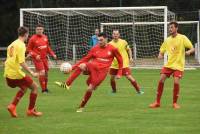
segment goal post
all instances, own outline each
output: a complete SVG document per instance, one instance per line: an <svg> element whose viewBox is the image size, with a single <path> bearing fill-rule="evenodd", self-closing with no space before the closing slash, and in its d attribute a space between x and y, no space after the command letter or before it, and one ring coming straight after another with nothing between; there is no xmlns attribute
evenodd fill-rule
<svg viewBox="0 0 200 134"><path fill-rule="evenodd" d="M30 35L35 34L35 27L37 23L43 24L45 28L45 33L49 38L50 43L52 48L57 55L59 60L75 61L83 57L89 51L88 43L96 28L101 28L101 24L112 23L127 23L131 22L131 24L124 26L118 25L123 30L123 36L128 38L128 42L131 43L134 51L134 57L137 59L142 59L139 64L146 66L150 65L153 66L163 64L163 60L158 62L154 60L159 48L161 41L167 37L167 22L175 19L175 14L169 11L166 6L153 6L149 7L118 7L96 8L24 8L20 9L20 25L29 27L30 31ZM107 29L109 36L111 36L109 29L104 27L104 29ZM148 46L149 41L152 45ZM152 61L152 55L154 59ZM140 38L135 38L139 36ZM163 24L156 24L161 23Z"/></svg>

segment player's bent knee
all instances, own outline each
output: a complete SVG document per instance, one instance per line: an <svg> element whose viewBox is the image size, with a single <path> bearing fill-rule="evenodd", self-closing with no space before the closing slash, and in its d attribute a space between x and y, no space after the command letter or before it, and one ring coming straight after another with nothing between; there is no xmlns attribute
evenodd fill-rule
<svg viewBox="0 0 200 134"><path fill-rule="evenodd" d="M39 71L39 74L40 76L44 76L46 74L45 71L46 70L43 70Z"/></svg>
<svg viewBox="0 0 200 134"><path fill-rule="evenodd" d="M81 63L79 66L81 70L85 71L86 69L86 64L85 63Z"/></svg>

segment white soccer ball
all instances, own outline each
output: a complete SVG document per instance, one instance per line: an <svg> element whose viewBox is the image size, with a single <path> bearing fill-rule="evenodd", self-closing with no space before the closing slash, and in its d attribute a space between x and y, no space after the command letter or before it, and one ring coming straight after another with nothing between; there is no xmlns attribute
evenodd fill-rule
<svg viewBox="0 0 200 134"><path fill-rule="evenodd" d="M71 72L72 68L72 65L70 63L66 62L65 62L61 64L60 67L60 71L64 73L68 73Z"/></svg>

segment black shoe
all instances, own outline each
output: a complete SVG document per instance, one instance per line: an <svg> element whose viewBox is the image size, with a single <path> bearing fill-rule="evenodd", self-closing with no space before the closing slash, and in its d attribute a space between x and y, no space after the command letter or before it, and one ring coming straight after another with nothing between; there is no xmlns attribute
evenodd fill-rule
<svg viewBox="0 0 200 134"><path fill-rule="evenodd" d="M43 90L42 89L42 93L49 93L51 92L47 89Z"/></svg>

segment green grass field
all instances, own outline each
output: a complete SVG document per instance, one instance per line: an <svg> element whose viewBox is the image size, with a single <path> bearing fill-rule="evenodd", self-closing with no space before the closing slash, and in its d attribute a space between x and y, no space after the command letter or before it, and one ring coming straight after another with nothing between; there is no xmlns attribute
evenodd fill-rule
<svg viewBox="0 0 200 134"><path fill-rule="evenodd" d="M63 81L68 77L55 69L50 71L49 76L49 88L52 93L46 94L39 93L37 104L37 109L45 114L41 117L35 118L28 117L24 114L28 106L29 90L18 105L17 110L19 117L15 119L10 117L10 116L6 109L7 106L10 102L18 89L12 89L6 86L4 78L2 77L4 69L0 68L0 134L200 134L200 70L195 70L185 71L184 77L181 81L181 92L179 100L179 104L181 105L181 109L177 110L172 109L172 94L173 82L171 78L166 81L164 93L162 97L162 104L161 108L153 109L148 108L148 105L154 101L158 78L159 80L159 70L133 70L133 73L139 84L143 87L145 94L141 95L137 95L135 91L124 77L117 81L118 91L115 95L111 94L111 89L109 83L109 77L104 81L94 93L87 105L85 111L82 113L76 113L76 110L81 100L86 88L85 80L86 76L79 77L74 83L70 91L68 91L58 88L53 82L56 80Z"/></svg>

